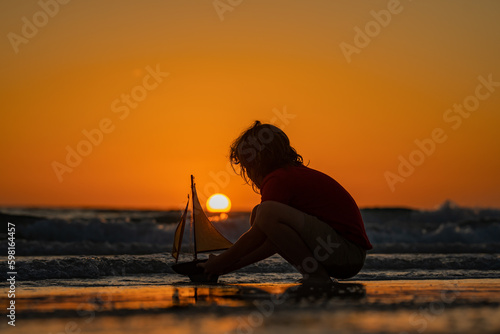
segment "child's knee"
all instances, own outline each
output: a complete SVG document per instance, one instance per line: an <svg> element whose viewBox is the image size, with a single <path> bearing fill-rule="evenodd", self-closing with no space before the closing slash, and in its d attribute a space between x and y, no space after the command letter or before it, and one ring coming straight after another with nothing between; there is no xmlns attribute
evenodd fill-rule
<svg viewBox="0 0 500 334"><path fill-rule="evenodd" d="M272 201L265 201L260 204L256 210L255 218L256 218L255 222L258 227L263 230L267 230L275 225L278 221L277 214L278 216L278 209L277 207L280 203Z"/></svg>
<svg viewBox="0 0 500 334"><path fill-rule="evenodd" d="M250 217L250 225L252 226L256 217L260 204L258 205L256 205L252 210Z"/></svg>
<svg viewBox="0 0 500 334"><path fill-rule="evenodd" d="M265 201L260 204L257 214L258 222L264 230L266 228L271 228L279 224L283 224L287 225L297 231L302 231L304 227L304 213L285 204L279 202L273 201Z"/></svg>
<svg viewBox="0 0 500 334"><path fill-rule="evenodd" d="M256 216L264 216L268 218L274 215L276 215L277 210L277 206L281 204L281 203L273 201L265 201L258 205L258 209L256 211Z"/></svg>

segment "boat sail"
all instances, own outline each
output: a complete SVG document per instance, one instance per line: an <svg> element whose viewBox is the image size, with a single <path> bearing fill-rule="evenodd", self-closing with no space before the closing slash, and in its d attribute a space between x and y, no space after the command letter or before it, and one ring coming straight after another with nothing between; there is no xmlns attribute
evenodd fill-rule
<svg viewBox="0 0 500 334"><path fill-rule="evenodd" d="M214 251L227 249L232 246L232 243L219 232L208 218L202 208L198 198L193 175L191 175L191 195L192 207L191 222L194 239L194 260L197 260L197 253ZM183 237L189 203L189 195L188 197L188 202L180 221L175 231L172 255L175 259L177 263L180 252L182 237Z"/></svg>
<svg viewBox="0 0 500 334"><path fill-rule="evenodd" d="M189 194L188 197L188 201L187 201L185 209L181 217L181 219L176 229L174 236L174 240L173 244L172 255L175 259L177 263L180 252L181 247L182 239L184 232L185 225L187 214L189 203Z"/></svg>

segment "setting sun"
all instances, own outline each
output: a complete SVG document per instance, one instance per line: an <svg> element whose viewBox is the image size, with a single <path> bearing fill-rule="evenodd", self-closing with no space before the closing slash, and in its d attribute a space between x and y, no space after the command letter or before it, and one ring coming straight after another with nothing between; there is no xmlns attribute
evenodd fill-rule
<svg viewBox="0 0 500 334"><path fill-rule="evenodd" d="M218 212L220 213L229 212L231 208L231 202L228 197L223 194L218 193L213 195L208 198L207 203L207 210L210 212Z"/></svg>

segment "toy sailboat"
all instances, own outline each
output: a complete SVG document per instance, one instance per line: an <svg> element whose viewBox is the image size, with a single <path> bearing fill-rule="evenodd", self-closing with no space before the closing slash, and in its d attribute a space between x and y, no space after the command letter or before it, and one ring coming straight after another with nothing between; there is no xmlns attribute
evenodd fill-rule
<svg viewBox="0 0 500 334"><path fill-rule="evenodd" d="M203 268L195 266L204 260L197 260L197 254L199 253L222 250L232 247L232 243L219 232L208 218L202 208L198 198L193 175L191 175L191 194L192 206L191 223L194 245L194 261L183 263L177 263L181 249L181 245L185 227L189 205L189 197L184 211L175 232L172 253L172 255L177 262L171 268L178 273L189 276L192 281L207 282L213 280L207 280L203 274ZM217 281L217 277L215 277L215 282Z"/></svg>

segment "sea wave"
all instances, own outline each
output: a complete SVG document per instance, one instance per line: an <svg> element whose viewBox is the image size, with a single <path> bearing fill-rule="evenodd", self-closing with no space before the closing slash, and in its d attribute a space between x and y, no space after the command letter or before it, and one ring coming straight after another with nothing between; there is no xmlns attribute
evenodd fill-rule
<svg viewBox="0 0 500 334"><path fill-rule="evenodd" d="M168 252L172 247L176 224L181 215L181 211L100 210L36 209L2 209L0 215L0 222L12 222L16 224L16 253L21 256L40 255L79 255L148 254ZM447 202L435 210L419 210L400 208L381 208L363 209L362 214L367 233L374 247L372 253L498 253L500 249L500 209L476 209L459 207L451 202ZM226 220L213 221L218 230L231 241L236 241L250 226L248 222L249 212L232 212ZM189 251L192 246L190 228L187 224L183 240L183 251ZM6 247L7 243L6 235L0 233L0 247Z"/></svg>
<svg viewBox="0 0 500 334"><path fill-rule="evenodd" d="M152 217L131 219L127 217L99 218L78 218L45 218L31 219L27 224L25 220L16 228L16 254L21 256L40 255L89 255L134 254L149 254L171 251L177 224L159 222ZM213 223L220 232L233 243L250 227L247 213L241 213L223 221L214 221ZM188 252L193 248L189 224L187 224L182 242L182 250ZM7 237L0 239L0 248L7 247ZM10 221L16 222L15 218Z"/></svg>
<svg viewBox="0 0 500 334"><path fill-rule="evenodd" d="M387 209L368 209L362 210L363 218L368 236L374 246L374 252L385 253L472 253L476 252L487 253L497 253L500 249L500 209L475 209L459 207L451 202L446 202L435 210Z"/></svg>

